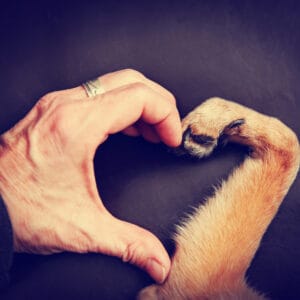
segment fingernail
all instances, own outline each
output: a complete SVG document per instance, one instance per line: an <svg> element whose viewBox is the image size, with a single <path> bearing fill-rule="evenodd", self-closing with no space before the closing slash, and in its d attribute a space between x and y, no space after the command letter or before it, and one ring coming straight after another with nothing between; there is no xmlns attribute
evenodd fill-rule
<svg viewBox="0 0 300 300"><path fill-rule="evenodd" d="M147 270L148 272L153 278L157 283L162 283L165 281L166 275L166 271L165 267L160 264L159 262L154 259L148 259L147 266Z"/></svg>

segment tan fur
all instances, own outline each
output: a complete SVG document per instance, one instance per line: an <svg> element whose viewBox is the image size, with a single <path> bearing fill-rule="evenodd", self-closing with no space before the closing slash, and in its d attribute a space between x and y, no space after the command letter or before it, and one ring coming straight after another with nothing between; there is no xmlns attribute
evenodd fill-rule
<svg viewBox="0 0 300 300"><path fill-rule="evenodd" d="M245 277L246 272L259 246L261 239L298 172L300 156L299 144L296 135L287 127L277 119L266 116L235 103L218 98L212 98L203 103L190 113L182 122L184 131L190 126L192 134L205 134L218 139L228 124L237 119L245 119L245 124L227 130L226 135L230 141L247 145L252 149L251 155L245 159L244 163L234 170L230 177L216 190L215 195L208 199L205 205L199 207L189 220L179 227L175 238L177 247L172 262L171 272L165 283L161 285L154 285L142 290L137 299L141 300L152 299L178 300L185 299L223 299L267 299L248 286ZM204 157L212 152L217 143L212 143L211 147L203 147L189 138L184 142L184 146L190 154L200 157Z"/></svg>

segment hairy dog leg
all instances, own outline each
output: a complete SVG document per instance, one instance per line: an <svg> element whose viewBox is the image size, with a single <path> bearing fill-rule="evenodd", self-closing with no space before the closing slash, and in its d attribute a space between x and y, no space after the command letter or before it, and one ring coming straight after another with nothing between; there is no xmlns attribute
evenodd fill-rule
<svg viewBox="0 0 300 300"><path fill-rule="evenodd" d="M165 283L161 285L153 285L142 290L138 296L139 300L154 299L239 299L243 300L252 299L267 299L247 285L245 274L259 246L261 239L298 172L300 156L299 143L297 138L293 131L277 119L264 115L236 103L218 98L211 98L200 105L184 118L182 122L183 132L183 142L182 147L185 153L201 158L210 154L219 143L225 141L243 144L249 147L250 153L242 164L236 168L226 181L222 183L213 196L208 199L185 223L178 226L175 237L176 249L172 262L171 272Z"/></svg>

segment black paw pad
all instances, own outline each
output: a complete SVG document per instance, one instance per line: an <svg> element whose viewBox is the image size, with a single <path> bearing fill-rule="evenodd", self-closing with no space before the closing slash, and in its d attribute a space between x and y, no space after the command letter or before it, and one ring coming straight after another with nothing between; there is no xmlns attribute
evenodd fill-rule
<svg viewBox="0 0 300 300"><path fill-rule="evenodd" d="M195 135L191 134L191 137L194 142L200 145L204 146L208 146L214 143L214 138L210 137L212 136L202 135Z"/></svg>
<svg viewBox="0 0 300 300"><path fill-rule="evenodd" d="M183 144L186 140L191 139L196 143L203 146L208 146L214 143L215 139L213 137L206 135L198 135L192 134L191 129L192 128L188 127L183 134Z"/></svg>
<svg viewBox="0 0 300 300"><path fill-rule="evenodd" d="M245 123L245 119L238 119L232 122L228 125L227 124L226 129L232 129L239 126L243 125Z"/></svg>

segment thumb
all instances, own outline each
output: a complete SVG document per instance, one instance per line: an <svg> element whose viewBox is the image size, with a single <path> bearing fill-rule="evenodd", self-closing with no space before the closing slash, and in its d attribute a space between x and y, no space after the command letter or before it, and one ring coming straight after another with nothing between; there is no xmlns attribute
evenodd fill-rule
<svg viewBox="0 0 300 300"><path fill-rule="evenodd" d="M141 268L147 272L156 282L161 283L166 279L170 269L170 259L164 247L157 237L150 232L140 227L130 223L122 221L113 217L112 217L107 228L108 232L107 238L110 242L98 241L102 244L97 247L103 253L121 258L124 262L128 262ZM103 242L105 244L103 249Z"/></svg>
<svg viewBox="0 0 300 300"><path fill-rule="evenodd" d="M160 283L164 282L169 272L170 268L170 259L165 249L162 244L157 237L150 232L144 229L132 224L126 222L122 222L122 228L119 232L120 238L126 236L125 243L125 247L121 257L124 262L129 262L138 266L146 271L156 282Z"/></svg>

